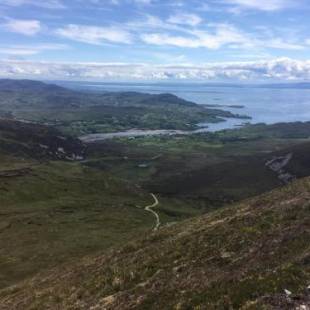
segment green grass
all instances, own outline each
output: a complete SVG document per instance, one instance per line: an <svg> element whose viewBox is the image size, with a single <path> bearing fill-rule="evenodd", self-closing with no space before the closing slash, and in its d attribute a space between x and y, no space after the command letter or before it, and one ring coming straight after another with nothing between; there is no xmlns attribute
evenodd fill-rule
<svg viewBox="0 0 310 310"><path fill-rule="evenodd" d="M116 180L108 175L80 165L60 162L53 162L34 167L29 175L13 178L0 178L0 185L1 195L0 199L1 209L0 228L1 259L0 268L1 272L0 285L4 286L46 267L89 254L98 250L102 251L112 246L124 243L143 232L149 231L153 224L153 219L145 212L136 208L136 204L145 205L149 200L145 193L137 191L127 184Z"/></svg>
<svg viewBox="0 0 310 310"><path fill-rule="evenodd" d="M84 166L79 163L50 162L39 165L32 166L32 170L27 174L19 177L0 178L0 258L0 288L12 284L41 270L97 252L106 251L111 248L125 243L141 235L150 232L154 225L155 220L151 214L145 211L143 207L151 203L152 199L148 192L138 188L133 184L115 177L110 174L97 169ZM204 212L180 201L166 199L162 202L160 197L160 214L163 223L174 222Z"/></svg>
<svg viewBox="0 0 310 310"><path fill-rule="evenodd" d="M44 309L63 308L72 308L87 309L92 306L109 309L119 308L124 309L205 309L252 309L256 305L261 305L257 310L269 305L261 299L266 296L276 296L283 293L285 289L292 291L294 295L303 296L310 279L309 253L309 226L310 206L309 202L310 182L309 178L297 182L289 186L214 212L161 229L158 233L151 234L118 250L106 255L87 259L73 266L69 265L43 273L11 289L0 291L0 298L6 306L18 309L39 309L44 305ZM64 275L59 280L59 274Z"/></svg>
<svg viewBox="0 0 310 310"><path fill-rule="evenodd" d="M88 150L88 159L86 164L111 173L118 177L138 184L148 191L154 192L167 197L175 197L191 204L194 199L196 205L203 205L206 210L216 207L220 207L229 202L236 201L259 194L282 185L275 174L265 167L265 162L271 158L277 153L290 152L296 153L292 162L296 159L296 176L305 176L308 172L306 158L302 159L301 155L309 140L302 135L292 139L285 138L286 133L277 137L267 134L262 135L259 139L249 136L244 140L239 138L251 129L247 129L224 133L175 137L144 137L133 139L117 139L113 141L106 141L97 145L91 145ZM261 134L262 129L255 134ZM235 138L230 137L234 132Z"/></svg>

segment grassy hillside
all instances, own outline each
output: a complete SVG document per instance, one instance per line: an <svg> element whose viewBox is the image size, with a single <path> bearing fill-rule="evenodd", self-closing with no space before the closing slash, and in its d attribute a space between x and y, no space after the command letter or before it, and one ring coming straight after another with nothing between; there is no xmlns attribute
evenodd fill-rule
<svg viewBox="0 0 310 310"><path fill-rule="evenodd" d="M217 207L271 190L282 185L277 175L266 166L266 162L275 157L290 154L294 155L286 168L297 177L302 177L310 175L310 166L308 158L310 131L310 123L292 123L285 126L281 124L267 126L262 124L251 126L236 130L230 130L214 133L186 136L142 137L134 139L120 139L87 145L86 152L88 156L85 164L111 173L127 180L136 182L148 191L154 192L167 197L176 197L184 201L195 200L196 205L201 204L206 208Z"/></svg>
<svg viewBox="0 0 310 310"><path fill-rule="evenodd" d="M309 246L310 234L310 179L308 178L274 191L230 207L165 228L108 255L85 259L77 265L49 271L18 285L0 292L0 301L3 309L149 309L294 309L303 304L309 305L307 291L310 279L310 250ZM285 289L292 293L291 297L285 296Z"/></svg>
<svg viewBox="0 0 310 310"><path fill-rule="evenodd" d="M126 242L152 230L155 221L152 215L143 208L153 202L149 192L141 188L133 181L129 182L108 172L87 166L80 160L84 159L84 147L80 141L63 135L55 129L40 125L0 119L0 157L1 161L0 176L0 288L10 285L39 271L68 261L77 260L87 254L103 251ZM177 221L194 215L201 214L203 210L174 199L163 199L159 196L161 212L160 217L162 223Z"/></svg>
<svg viewBox="0 0 310 310"><path fill-rule="evenodd" d="M226 141L228 134L220 137L209 136L146 138L126 141L110 142L86 147L77 140L63 135L54 128L35 124L4 120L0 120L0 156L1 160L0 179L0 255L0 287L5 287L45 269L70 261L77 260L86 255L109 249L123 244L143 234L150 232L154 224L154 218L143 209L152 202L150 192L155 192L160 202L157 211L163 224L175 222L202 214L213 209L282 185L274 173L265 167L265 160L291 152L294 156L287 169L298 176L310 175L307 153L309 143L286 147L304 141L304 135L290 139L280 137L242 140L237 139Z"/></svg>
<svg viewBox="0 0 310 310"><path fill-rule="evenodd" d="M129 241L151 231L155 222L153 216L144 210L144 206L150 205L153 201L149 193L131 183L119 179L108 173L76 163L57 161L40 164L36 163L28 167L10 169L0 172L0 287L4 287L12 284L41 270L69 261L76 260L86 255L124 244ZM160 203L160 218L162 223L173 222L203 213L203 209L196 208L194 204L186 204L176 199L165 199L158 196Z"/></svg>
<svg viewBox="0 0 310 310"><path fill-rule="evenodd" d="M84 158L84 147L80 140L64 135L59 131L54 128L32 123L22 122L6 119L0 119L0 153L9 156L26 160L34 159L41 160L51 159L78 160Z"/></svg>

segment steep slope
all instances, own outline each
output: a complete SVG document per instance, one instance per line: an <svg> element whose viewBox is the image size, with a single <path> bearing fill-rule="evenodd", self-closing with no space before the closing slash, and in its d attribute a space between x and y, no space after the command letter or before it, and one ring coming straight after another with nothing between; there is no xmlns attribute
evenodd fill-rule
<svg viewBox="0 0 310 310"><path fill-rule="evenodd" d="M190 170L182 169L189 163L191 159L187 160L186 165L175 164L175 170L173 175L170 171L174 168L173 163L163 163L144 185L149 191L166 195L171 195L184 199L198 197L208 200L216 205L221 205L230 201L239 201L246 198L258 195L287 183L293 179L305 177L310 175L310 166L309 157L310 145L309 140L296 139L286 140L283 139L283 146L273 142L266 141L264 145L257 143L258 147L256 150L251 144L252 142L237 143L222 147L217 147L215 151L226 148L226 154L223 155L218 152L216 157L217 163L209 162L201 156L199 163L195 168ZM284 160L282 169L274 169L268 164L288 157L287 162ZM242 147L251 149L252 154L242 155ZM202 154L206 154L212 156L212 150L206 148ZM233 154L236 149L241 153L240 155Z"/></svg>
<svg viewBox="0 0 310 310"><path fill-rule="evenodd" d="M306 143L298 144L298 145L287 148L278 152L273 155L277 156L281 156L289 154L292 154L292 158L288 163L286 167L286 170L290 173L298 178L303 177L309 176L310 174L310 163L309 159L310 149L310 143L308 142Z"/></svg>
<svg viewBox="0 0 310 310"><path fill-rule="evenodd" d="M0 118L0 153L18 157L22 157L40 159L61 159L74 160L83 159L84 147L80 140L62 134L57 130L51 127L32 123L29 123Z"/></svg>
<svg viewBox="0 0 310 310"><path fill-rule="evenodd" d="M103 250L116 244L121 244L132 237L151 229L154 221L142 208L138 209L136 205L146 205L150 199L148 194L127 183L101 171L83 166L80 160L84 158L84 145L77 139L63 135L54 128L36 124L4 119L0 119L0 287L1 288L11 285L41 270L85 255L99 250Z"/></svg>
<svg viewBox="0 0 310 310"><path fill-rule="evenodd" d="M283 185L277 174L265 165L275 157L282 157L292 153L292 158L284 169L298 178L310 175L309 153L310 149L310 122L307 123L292 123L272 125L259 125L247 126L241 129L228 130L220 132L197 135L185 136L142 137L135 139L128 139L108 140L97 143L87 144L88 165L99 168L141 185L147 191L167 197L174 197L184 201L195 200L196 207L200 203L208 209L255 196ZM139 164L145 164L142 168Z"/></svg>
<svg viewBox="0 0 310 310"><path fill-rule="evenodd" d="M74 267L69 265L57 270L49 271L23 283L0 292L1 309L190 309L202 309L308 309L297 307L310 305L307 289L310 279L310 177L295 182L288 186L213 213L164 228L140 241L130 244L124 248L107 255L95 258L87 258Z"/></svg>
<svg viewBox="0 0 310 310"><path fill-rule="evenodd" d="M77 139L63 135L55 128L37 124L0 119L0 282L0 288L6 287L33 275L39 271L56 266L65 262L77 260L84 256L104 251L111 247L123 245L133 238L152 230L156 220L144 208L152 203L152 196L132 182L128 182L105 171L83 165L84 145ZM170 215L160 214L161 223L174 221L203 212L182 202L167 202L160 199L160 205L163 210L169 205ZM106 151L102 149L102 154Z"/></svg>

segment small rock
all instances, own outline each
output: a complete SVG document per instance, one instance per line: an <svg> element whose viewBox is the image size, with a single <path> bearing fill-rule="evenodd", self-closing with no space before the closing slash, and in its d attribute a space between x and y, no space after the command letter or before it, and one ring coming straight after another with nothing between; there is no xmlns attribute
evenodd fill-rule
<svg viewBox="0 0 310 310"><path fill-rule="evenodd" d="M115 296L113 295L109 295L111 296L108 296L102 299L101 302L104 306L107 306L111 304L115 301Z"/></svg>
<svg viewBox="0 0 310 310"><path fill-rule="evenodd" d="M39 144L40 147L44 149L48 149L50 147L48 146L43 144Z"/></svg>
<svg viewBox="0 0 310 310"><path fill-rule="evenodd" d="M292 295L292 292L288 291L290 290L284 289L285 294L288 296Z"/></svg>
<svg viewBox="0 0 310 310"><path fill-rule="evenodd" d="M173 272L176 273L178 273L182 271L186 267L185 264L183 264L178 266L177 266L173 268Z"/></svg>
<svg viewBox="0 0 310 310"><path fill-rule="evenodd" d="M141 168L147 168L150 166L147 164L139 164L138 167Z"/></svg>
<svg viewBox="0 0 310 310"><path fill-rule="evenodd" d="M116 277L115 277L112 282L112 285L115 287L121 286L123 282L121 279L122 278Z"/></svg>
<svg viewBox="0 0 310 310"><path fill-rule="evenodd" d="M58 147L57 151L58 149L58 152L65 154L64 148L60 147Z"/></svg>
<svg viewBox="0 0 310 310"><path fill-rule="evenodd" d="M225 259L226 258L230 258L232 256L231 253L227 252L223 252L221 255L221 258Z"/></svg>

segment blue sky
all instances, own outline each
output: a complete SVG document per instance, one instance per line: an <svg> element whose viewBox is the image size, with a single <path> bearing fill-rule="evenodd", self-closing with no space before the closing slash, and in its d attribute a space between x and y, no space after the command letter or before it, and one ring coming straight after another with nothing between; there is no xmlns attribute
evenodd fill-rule
<svg viewBox="0 0 310 310"><path fill-rule="evenodd" d="M161 79L237 80L310 80L310 2L305 0L68 0L0 0L0 76L16 76L79 79L95 79L99 80L114 79Z"/></svg>

